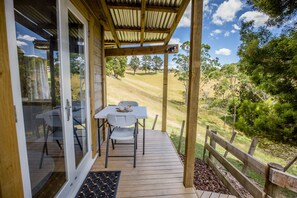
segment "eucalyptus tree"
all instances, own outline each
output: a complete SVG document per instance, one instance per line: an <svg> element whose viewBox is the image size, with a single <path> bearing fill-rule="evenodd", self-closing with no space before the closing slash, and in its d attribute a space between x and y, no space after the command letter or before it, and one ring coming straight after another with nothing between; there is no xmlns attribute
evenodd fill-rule
<svg viewBox="0 0 297 198"><path fill-rule="evenodd" d="M136 56L132 56L130 61L129 66L133 69L134 75L136 74L136 70L140 68L140 59Z"/></svg>
<svg viewBox="0 0 297 198"><path fill-rule="evenodd" d="M145 71L146 74L147 72L147 71L151 70L152 62L152 57L149 55L144 55L142 58L142 65L141 69Z"/></svg>
<svg viewBox="0 0 297 198"><path fill-rule="evenodd" d="M159 70L160 70L163 65L163 61L162 58L156 55L152 58L152 67L154 71L155 69L156 74L158 71Z"/></svg>

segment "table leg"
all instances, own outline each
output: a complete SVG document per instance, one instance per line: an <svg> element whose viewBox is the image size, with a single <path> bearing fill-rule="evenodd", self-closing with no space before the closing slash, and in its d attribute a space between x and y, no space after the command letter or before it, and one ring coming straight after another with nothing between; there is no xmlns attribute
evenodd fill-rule
<svg viewBox="0 0 297 198"><path fill-rule="evenodd" d="M145 119L143 119L143 156L145 153Z"/></svg>

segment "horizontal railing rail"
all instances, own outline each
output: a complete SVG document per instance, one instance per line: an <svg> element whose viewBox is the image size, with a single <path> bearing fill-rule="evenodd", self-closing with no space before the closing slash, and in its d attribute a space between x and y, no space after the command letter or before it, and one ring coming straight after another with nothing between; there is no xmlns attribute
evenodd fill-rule
<svg viewBox="0 0 297 198"><path fill-rule="evenodd" d="M252 196L258 198L263 197L278 197L281 188L285 188L297 193L297 177L284 172L284 168L280 165L272 163L266 164L260 161L249 154L244 152L237 148L230 142L224 139L218 135L216 131L211 131L207 125L206 134L203 155L203 159L217 174L224 184L228 187L232 194L240 197L240 193L234 186L225 176L220 170L217 166L214 159L215 159L237 180ZM225 149L225 153L228 152L234 156L243 163L245 167L248 167L255 172L265 177L265 184L264 188L261 187L244 174L247 171L242 171L236 168L232 163L227 160L226 156L220 154L216 149L216 144L220 145L221 147ZM208 158L206 155L206 150L208 153Z"/></svg>

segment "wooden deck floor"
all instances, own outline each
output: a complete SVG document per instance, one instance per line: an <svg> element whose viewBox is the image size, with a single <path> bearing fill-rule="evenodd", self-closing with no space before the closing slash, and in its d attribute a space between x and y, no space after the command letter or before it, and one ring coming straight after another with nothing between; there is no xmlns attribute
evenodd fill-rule
<svg viewBox="0 0 297 198"><path fill-rule="evenodd" d="M197 194L193 188L184 188L183 183L183 166L171 141L167 134L159 131L146 130L146 151L145 155L142 155L142 132L139 133L136 168L133 168L133 158L109 158L109 162L107 170L104 167L105 153L106 144L102 144L102 156L97 159L92 168L92 171L115 170L120 170L121 172L120 180L117 195L117 197L160 197L165 198L169 197L182 198L197 198ZM133 145L116 145L114 150L110 149L110 155L133 155Z"/></svg>

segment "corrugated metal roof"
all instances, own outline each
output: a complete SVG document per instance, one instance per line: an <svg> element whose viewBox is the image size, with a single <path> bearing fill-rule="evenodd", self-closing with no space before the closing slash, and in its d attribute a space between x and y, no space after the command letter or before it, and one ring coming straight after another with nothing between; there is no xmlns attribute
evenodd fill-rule
<svg viewBox="0 0 297 198"><path fill-rule="evenodd" d="M139 10L132 10L114 9L110 9L110 12L113 19L114 25L118 27L140 27L141 23L141 11Z"/></svg>
<svg viewBox="0 0 297 198"><path fill-rule="evenodd" d="M147 10L146 15L145 27L150 28L155 28L153 29L160 28L165 28L169 29L171 26L175 18L176 14L177 13L160 12L152 11L148 11Z"/></svg>
<svg viewBox="0 0 297 198"><path fill-rule="evenodd" d="M120 43L141 44L141 4L142 0L105 0L110 13L110 15L114 24L116 34ZM146 5L144 27L144 42L151 43L155 41L158 42L165 40L177 16L177 12L183 0L146 0ZM107 34L105 32L105 40L110 42L115 41L109 29Z"/></svg>

